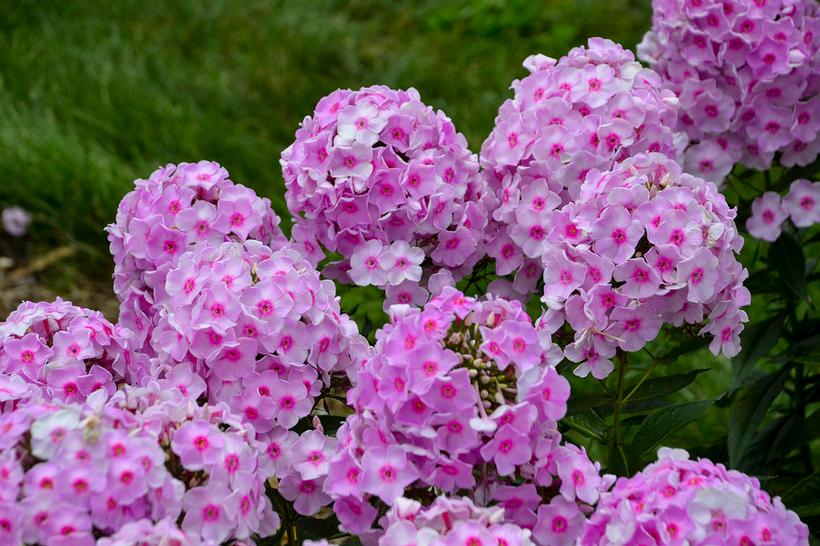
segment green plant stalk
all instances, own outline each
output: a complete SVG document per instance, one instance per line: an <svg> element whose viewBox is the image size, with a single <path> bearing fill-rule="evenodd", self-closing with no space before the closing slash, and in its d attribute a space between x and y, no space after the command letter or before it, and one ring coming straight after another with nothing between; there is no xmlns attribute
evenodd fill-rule
<svg viewBox="0 0 820 546"><path fill-rule="evenodd" d="M657 360L655 360L646 372L642 376L638 382L623 399L621 402L622 405L625 404L651 375L657 365Z"/></svg>
<svg viewBox="0 0 820 546"><path fill-rule="evenodd" d="M609 439L609 451L608 462L610 467L612 466L615 456L617 448L620 443L620 427L621 409L623 401L623 391L624 381L627 364L627 359L625 351L618 350L616 357L618 372L617 390L613 405L613 424L611 433Z"/></svg>

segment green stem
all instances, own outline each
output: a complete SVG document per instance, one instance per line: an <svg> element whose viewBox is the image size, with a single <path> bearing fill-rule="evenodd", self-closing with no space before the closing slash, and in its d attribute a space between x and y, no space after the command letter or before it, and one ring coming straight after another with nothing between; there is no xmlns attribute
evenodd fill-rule
<svg viewBox="0 0 820 546"><path fill-rule="evenodd" d="M616 451L620 443L620 422L624 380L627 364L626 353L619 350L616 355L616 359L618 370L617 392L613 404L613 426L609 441L609 465L612 466L615 459Z"/></svg>
<svg viewBox="0 0 820 546"><path fill-rule="evenodd" d="M657 361L653 361L652 365L650 367L642 376L638 382L623 399L620 403L625 404L629 400L651 374L657 365Z"/></svg>

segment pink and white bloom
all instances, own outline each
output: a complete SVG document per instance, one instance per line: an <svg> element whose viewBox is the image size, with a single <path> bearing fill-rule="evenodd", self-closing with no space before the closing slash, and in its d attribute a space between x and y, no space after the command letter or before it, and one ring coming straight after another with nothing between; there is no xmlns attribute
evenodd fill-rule
<svg viewBox="0 0 820 546"><path fill-rule="evenodd" d="M776 152L782 152L782 162L787 165L808 165L817 157L818 147L814 145L820 124L817 106L816 59L820 46L816 37L820 11L814 1L775 2L762 0L701 1L696 4L653 0L653 25L637 48L638 55L660 74L666 86L679 97L680 111L677 128L686 133L692 144L686 151L685 165L688 172L720 184L737 161L758 171L770 168Z"/></svg>
<svg viewBox="0 0 820 546"><path fill-rule="evenodd" d="M308 257L315 266L323 257L322 249L342 255L341 260L324 272L339 281L370 284L381 287L400 284L403 280L422 281L422 272L433 274L438 270L448 270L460 277L467 274L484 253L483 231L488 220L488 211L483 198L484 182L478 175L478 160L446 115L422 103L416 89L394 90L381 85L357 90L338 90L320 100L314 113L303 120L292 145L282 152L280 162L285 180L287 205L295 220L293 235L295 246L309 248ZM368 274L362 268L363 260L373 257L373 242L381 243L386 252L381 256L382 274Z"/></svg>
<svg viewBox="0 0 820 546"><path fill-rule="evenodd" d="M770 242L775 241L781 234L783 222L788 218L789 214L784 207L779 194L772 192L765 192L762 196L756 199L752 204L752 214L746 222L746 228L753 237Z"/></svg>
<svg viewBox="0 0 820 546"><path fill-rule="evenodd" d="M789 192L783 200L783 205L795 226L800 227L807 227L820 222L820 182L811 182L805 179L800 179L793 182L790 186Z"/></svg>
<svg viewBox="0 0 820 546"><path fill-rule="evenodd" d="M703 546L731 541L741 544L789 544L804 546L809 545L809 531L794 512L788 511L778 496L773 499L762 489L757 479L706 459L690 460L687 452L681 449L659 448L657 460L630 478L620 478L611 491L603 493L593 515L583 525L577 544L581 546L599 546L615 544L658 544ZM547 518L555 513L545 510L534 535L548 532Z"/></svg>

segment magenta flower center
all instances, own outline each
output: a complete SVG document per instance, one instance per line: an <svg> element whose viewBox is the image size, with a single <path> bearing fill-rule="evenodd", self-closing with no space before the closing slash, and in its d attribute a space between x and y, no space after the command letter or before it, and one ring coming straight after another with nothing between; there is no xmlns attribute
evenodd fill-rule
<svg viewBox="0 0 820 546"><path fill-rule="evenodd" d="M379 470L379 475L382 481L387 482L393 482L397 477L397 472L395 468L391 465L383 465Z"/></svg>
<svg viewBox="0 0 820 546"><path fill-rule="evenodd" d="M208 448L210 444L208 438L204 436L199 436L194 439L193 444L196 449L201 452Z"/></svg>
<svg viewBox="0 0 820 546"><path fill-rule="evenodd" d="M553 519L551 527L553 532L558 533L565 533L568 527L568 522L566 518L562 516L557 516Z"/></svg>
<svg viewBox="0 0 820 546"><path fill-rule="evenodd" d="M213 522L219 519L220 513L219 507L213 504L207 504L202 510L202 517L205 522Z"/></svg>

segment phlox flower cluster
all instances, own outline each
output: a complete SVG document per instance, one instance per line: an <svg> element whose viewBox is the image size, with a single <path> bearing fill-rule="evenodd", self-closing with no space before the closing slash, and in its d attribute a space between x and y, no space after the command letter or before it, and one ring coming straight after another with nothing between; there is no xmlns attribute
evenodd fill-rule
<svg viewBox="0 0 820 546"><path fill-rule="evenodd" d="M427 508L417 501L401 498L389 511L383 519L383 525L386 530L378 542L378 546L398 546L413 545L436 546L534 546L530 531L506 521L504 508L498 507L478 507L468 497L451 497L439 496Z"/></svg>
<svg viewBox="0 0 820 546"><path fill-rule="evenodd" d="M653 26L638 47L639 56L663 76L665 84L679 95L681 108L679 128L687 133L694 143L686 152L685 165L688 172L719 183L738 161L759 171L771 167L775 152L780 154L780 163L787 166L806 165L812 162L820 150L817 134L820 127L820 6L815 0L653 0Z"/></svg>
<svg viewBox="0 0 820 546"><path fill-rule="evenodd" d="M305 118L296 134L296 141L282 153L280 161L285 179L287 204L294 217L293 239L296 246L316 265L324 256L322 249L339 254L343 258L330 269L338 269L338 280L364 285L395 285L405 280L419 281L422 262L427 270L450 269L458 275L468 271L483 255L482 233L488 218L480 200L484 192L476 156L468 150L466 141L446 115L422 103L416 90L396 91L382 85L355 90L337 90L320 100L313 115Z"/></svg>
<svg viewBox="0 0 820 546"><path fill-rule="evenodd" d="M230 181L228 171L215 162L201 161L195 163L170 164L153 172L147 180L135 180L135 188L120 201L115 223L107 227L110 250L114 258L114 291L121 303L120 322L134 331L143 331L148 327L141 315L152 318L155 293L163 289L168 271L176 266L181 256L199 243L217 244L226 241L256 240L277 250L288 243L278 226L280 221L273 211L267 198L259 198L252 189ZM151 349L145 344L134 349Z"/></svg>
<svg viewBox="0 0 820 546"><path fill-rule="evenodd" d="M163 291L157 295L158 319L150 338L160 369L155 372L171 388L175 387L193 401L206 392L209 402L224 401L263 433L278 425L289 429L301 418L309 415L316 399L324 387L330 387L331 375L344 378L347 370L355 371L365 354L367 343L359 335L355 323L341 313L333 282L320 279L318 272L297 252L288 248L275 251L253 240L243 244L230 242L217 245L201 245L181 257L176 267L169 271Z"/></svg>
<svg viewBox="0 0 820 546"><path fill-rule="evenodd" d="M730 208L714 184L684 173L676 163L661 154L636 154L608 171L591 170L580 188L578 200L544 214L544 224L552 227L542 248L544 291L542 300L549 308L541 322L550 334L559 328L565 318L574 333L574 341L563 349L567 359L581 364L575 370L576 375L604 378L614 369L611 360L617 350L636 351L655 338L663 324L696 324L707 321L699 333L713 335L710 351L732 357L740 351L739 335L748 316L740 308L748 304L751 296L742 284L748 273L736 259L744 241L734 225L735 210Z"/></svg>
<svg viewBox="0 0 820 546"><path fill-rule="evenodd" d="M679 449L660 448L657 460L631 478L619 478L612 490L602 495L595 512L585 524L579 546L646 544L669 546L741 545L746 546L762 544L808 546L808 527L801 522L795 513L786 509L779 497L773 499L761 488L758 480L705 459L690 460L687 452Z"/></svg>
<svg viewBox="0 0 820 546"><path fill-rule="evenodd" d="M593 169L609 169L614 163L639 152L658 152L675 159L685 143L672 131L677 121L677 99L671 91L662 90L659 75L641 66L631 52L609 40L592 38L586 47L576 47L558 61L539 55L529 57L524 64L532 74L512 84L515 95L501 106L493 130L481 148L481 165L491 193L487 200L493 219L487 231L487 252L496 262L496 271L500 276L516 272L514 288L521 294L533 293L539 276L541 247L550 229L543 221L543 211L576 200L587 172Z"/></svg>
<svg viewBox="0 0 820 546"><path fill-rule="evenodd" d="M560 350L535 328L519 302L493 298L482 302L465 296L451 287L445 287L420 310L403 304L391 307L392 322L378 332L375 353L360 370L358 383L347 396L356 411L339 430L337 452L330 464L325 489L335 500L334 509L345 530L373 541L383 533L372 526L377 517L405 497L425 503L437 494L466 494L484 506L496 505L505 508L505 521L532 530L536 544L572 544L583 519L585 510L596 502L601 491L611 483L581 449L571 444L562 444L556 422L565 415L570 385L553 367L561 358Z"/></svg>
<svg viewBox="0 0 820 546"><path fill-rule="evenodd" d="M260 461L261 448L255 441L253 428L245 427L226 405L200 406L154 383L143 389L126 387L110 397L103 391L94 392L86 401L69 404L28 397L15 410L0 416L0 430L5 430L0 441L0 544L55 544L94 546L96 537L111 536L109 544L133 543L141 535L154 536L157 543L161 532L169 539L176 537L181 543L217 545L229 539L248 539L251 535L268 536L278 529L279 520L264 492L272 468Z"/></svg>
<svg viewBox="0 0 820 546"><path fill-rule="evenodd" d="M14 237L21 237L25 235L32 220L31 214L20 207L13 206L5 208L0 213L0 222L5 232Z"/></svg>
<svg viewBox="0 0 820 546"><path fill-rule="evenodd" d="M82 402L92 393L101 389L110 395L125 381L137 381L147 373L147 358L132 353L126 349L130 333L119 325L112 325L99 312L79 307L59 298L52 302L24 302L0 324L0 405L14 393L24 392L30 387L41 390L46 399L65 402Z"/></svg>
<svg viewBox="0 0 820 546"><path fill-rule="evenodd" d="M767 191L752 203L752 215L747 219L746 226L749 233L755 238L771 242L777 240L781 233L783 224L789 218L796 227L805 228L820 222L820 182L814 182L804 179L798 179L791 183L788 194L783 199L777 192Z"/></svg>
<svg viewBox="0 0 820 546"><path fill-rule="evenodd" d="M330 500L321 489L336 439L326 436L319 425L298 435L290 430L301 420L309 421L319 401L333 390L341 393L351 384L369 348L354 322L340 312L333 281L323 280L310 263L290 247L275 251L255 241L214 244L203 243L182 256L175 267L168 271L164 288L156 293L156 324L149 338L156 356L153 373L164 388L177 390L192 401L204 397L211 403L223 402L257 433L265 457L279 481L279 490L302 515L313 515Z"/></svg>
<svg viewBox="0 0 820 546"><path fill-rule="evenodd" d="M174 522L167 519L163 519L156 523L146 519L125 523L120 529L110 536L101 538L97 542L97 546L200 546L201 543L197 536L190 536L178 528Z"/></svg>
<svg viewBox="0 0 820 546"><path fill-rule="evenodd" d="M202 544L197 536L190 536L180 529L174 522L167 519L163 519L156 523L147 519L128 522L116 532L110 536L101 538L97 541L97 546L198 546Z"/></svg>

